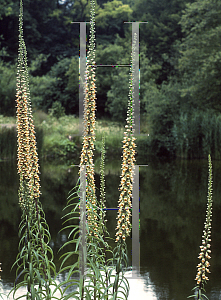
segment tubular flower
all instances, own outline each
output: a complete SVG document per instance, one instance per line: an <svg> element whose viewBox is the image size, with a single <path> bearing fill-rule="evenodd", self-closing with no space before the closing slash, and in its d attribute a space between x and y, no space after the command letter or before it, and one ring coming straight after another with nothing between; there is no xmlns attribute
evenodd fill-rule
<svg viewBox="0 0 221 300"><path fill-rule="evenodd" d="M207 207L206 216L206 220L204 224L204 229L202 239L202 244L200 247L200 251L199 256L200 262L197 266L197 274L195 279L197 282L198 288L201 289L201 288L205 282L210 279L205 274L210 273L209 268L210 264L209 262L211 250L210 251L211 244L210 246L211 238L210 240L211 234L212 210L212 164L210 154L208 158L209 162L209 169L208 188Z"/></svg>
<svg viewBox="0 0 221 300"><path fill-rule="evenodd" d="M83 143L80 160L80 166L79 175L81 171L83 166L86 165L86 176L87 180L86 199L86 203L88 199L92 205L94 211L96 214L96 209L97 201L95 191L94 169L93 158L93 154L95 139L95 115L96 105L95 66L94 67L95 61L95 4L94 0L91 0L91 11L90 32L89 49L86 61L85 89L84 90L85 95L84 100L84 135L82 145ZM93 224L96 222L96 215L89 209L89 205L86 205L87 209L88 223L89 227L91 225L96 232L98 227ZM90 231L89 235L92 235L93 231Z"/></svg>
<svg viewBox="0 0 221 300"><path fill-rule="evenodd" d="M16 97L17 109L16 113L17 117L17 131L18 153L17 155L18 159L18 173L20 176L19 201L20 207L23 209L29 207L33 207L34 199L39 198L40 193L38 156L36 146L35 128L33 122L32 114L30 97L29 82L27 60L27 53L25 43L23 37L23 11L22 0L20 3L19 30L19 45L18 56Z"/></svg>
<svg viewBox="0 0 221 300"><path fill-rule="evenodd" d="M134 168L135 156L135 137L133 136L134 132L134 124L133 109L134 105L133 100L133 75L134 71L133 67L134 61L134 45L136 42L136 33L134 36L134 42L132 50L131 60L130 79L130 84L128 104L127 118L126 121L123 143L122 167L121 168L121 180L119 189L120 193L119 200L119 207L117 219L119 219L118 223L115 242L117 242L122 238L125 242L126 236L130 236L130 226L131 224L129 219L131 214L130 212L133 183Z"/></svg>

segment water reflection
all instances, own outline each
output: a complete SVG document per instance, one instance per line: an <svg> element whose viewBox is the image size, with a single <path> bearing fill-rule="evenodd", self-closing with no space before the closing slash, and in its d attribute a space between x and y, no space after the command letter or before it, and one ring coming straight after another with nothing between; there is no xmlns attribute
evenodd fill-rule
<svg viewBox="0 0 221 300"><path fill-rule="evenodd" d="M125 273L125 274L129 282L130 288L130 290L128 300L140 299L143 300L156 300L158 299L155 292L155 288L154 285L149 278L149 274L147 273L144 275L145 279L142 277L138 279L131 279L132 273L133 272L129 271ZM4 300L13 300L13 295L10 295L7 299L7 296L11 290L11 286L7 284L4 284L4 294L2 298ZM15 297L23 296L28 292L24 289L26 288L21 288L15 293ZM57 290L53 295L59 299L61 297L61 293ZM56 282L58 284L60 283L65 279L60 276ZM148 280L148 287L145 283L145 280ZM114 277L111 281L112 284L114 281ZM53 294L54 289L53 287L51 289ZM72 299L74 298L70 298L70 300ZM65 295L67 294L66 292Z"/></svg>
<svg viewBox="0 0 221 300"><path fill-rule="evenodd" d="M129 279L130 289L129 299L172 300L181 300L190 295L195 283L196 267L198 263L198 256L206 209L208 164L206 160L196 161L159 161L149 156L146 162L140 160L137 164L143 164L148 163L148 167L140 167L140 262L141 266L140 271L141 277L137 279ZM16 173L16 162L0 162L0 169L0 259L2 266L2 281L5 293L12 287L15 276L15 269L10 273L10 268L16 257L18 246L17 230L20 219L20 214L17 202L18 179ZM58 267L60 263L57 251L66 240L66 233L57 234L62 226L61 216L63 215L62 210L65 205L69 190L74 186L78 178L78 168L62 163L57 162L51 163L41 162L41 177L42 195L41 199L52 238L51 245L55 252L55 262ZM214 201L212 229L212 254L210 279L206 287L207 295L210 300L221 299L221 283L220 279L221 265L220 249L221 249L220 221L221 209L221 188L220 184L221 176L221 162L213 161L213 197ZM119 195L118 191L121 162L108 160L106 164L106 193L107 207L116 207ZM107 211L107 225L110 233L113 237L115 233L117 211ZM132 243L129 237L128 242L129 258L131 262ZM99 188L99 173L95 177L97 187ZM98 162L94 170L99 171Z"/></svg>

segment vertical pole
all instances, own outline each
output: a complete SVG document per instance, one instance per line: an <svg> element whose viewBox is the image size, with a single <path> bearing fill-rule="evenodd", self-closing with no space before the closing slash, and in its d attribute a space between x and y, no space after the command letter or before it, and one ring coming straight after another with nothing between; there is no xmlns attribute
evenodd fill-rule
<svg viewBox="0 0 221 300"><path fill-rule="evenodd" d="M83 120L84 100L85 81L86 63L86 22L79 22L80 24L80 54L79 61L80 59L79 66L79 136L82 136L83 134Z"/></svg>
<svg viewBox="0 0 221 300"><path fill-rule="evenodd" d="M140 251L139 230L139 181L139 165L135 165L134 180L133 184L132 199L132 268L132 278L138 278L135 273L134 270L139 274L140 272Z"/></svg>
<svg viewBox="0 0 221 300"><path fill-rule="evenodd" d="M133 84L133 103L135 103L134 108L134 117L135 131L135 135L139 135L140 133L140 110L139 91L139 74L140 76L139 69L139 22L132 22L132 44L133 46L134 38L135 33L136 35L136 43L134 51L135 51L134 59L134 64L133 69L134 73Z"/></svg>
<svg viewBox="0 0 221 300"><path fill-rule="evenodd" d="M85 275L86 271L86 258L87 254L86 243L86 166L82 166L82 168L80 172L80 227L80 232L81 240L79 244L79 261L80 259L79 266L80 276L82 277Z"/></svg>

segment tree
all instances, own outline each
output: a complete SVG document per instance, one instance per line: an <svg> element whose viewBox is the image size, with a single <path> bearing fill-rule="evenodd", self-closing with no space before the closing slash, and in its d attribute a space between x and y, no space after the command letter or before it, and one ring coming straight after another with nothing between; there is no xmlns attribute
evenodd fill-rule
<svg viewBox="0 0 221 300"><path fill-rule="evenodd" d="M24 35L27 42L27 48L29 55L29 61L35 59L38 54L47 54L50 52L51 56L48 63L52 65L56 62L57 56L70 56L78 53L78 49L73 50L73 35L77 40L79 37L79 32L72 32L69 20L73 21L70 16L67 24L67 17L71 15L71 10L69 5L65 2L59 2L56 0L38 0L34 1L28 0L24 0ZM19 9L17 0L0 0L0 37L1 47L5 47L9 55L6 59L15 62L16 55L18 47L18 40L17 36L18 28L18 13Z"/></svg>
<svg viewBox="0 0 221 300"><path fill-rule="evenodd" d="M112 67L107 67L103 66L96 68L96 74L97 82L96 80L97 94L97 116L100 117L105 115L108 116L112 115L111 111L108 108L108 104L107 100L108 98L107 94L112 88L114 93L114 97L118 98L119 96L114 89L114 85L119 86L120 82L120 86L119 90L123 89L126 94L126 103L125 112L127 107L128 79L125 83L125 87L123 88L124 76L128 76L129 72L129 68L125 67ZM115 44L101 45L96 45L96 65L109 65L126 64L130 64L131 39L122 39L118 37L116 40ZM67 90L72 96L72 103L77 102L75 106L75 110L78 110L79 84L79 61L78 57L73 57L71 63L67 72L68 79ZM123 91L120 91L121 96ZM112 103L113 107L115 105Z"/></svg>
<svg viewBox="0 0 221 300"><path fill-rule="evenodd" d="M151 64L160 64L161 68L156 71L157 79L156 77L156 82L159 86L164 81L168 81L170 76L177 76L176 64L177 62L177 54L178 52L175 46L175 42L181 40L183 36L179 22L181 18L182 11L185 7L185 3L192 1L190 0L161 0L157 1L153 0L137 0L132 8L133 8L132 21L149 22L146 24L140 24L140 43L145 43L146 47L146 55L149 59Z"/></svg>
<svg viewBox="0 0 221 300"><path fill-rule="evenodd" d="M98 116L104 115L105 113L112 116L111 112L108 108L108 93L113 87L116 83L115 81L119 82L119 72L125 68L119 67L118 68L114 67L97 67L96 71L97 79L97 108ZM97 48L96 55L97 65L101 64L104 65L110 65L125 64L125 60L127 65L130 63L130 59L129 52L132 49L125 49L125 47L115 44L113 45L111 44L107 46L98 45ZM128 89L128 80L125 84L126 92L126 96ZM127 107L127 101L126 103L125 112ZM129 68L125 67L128 72ZM121 82L121 83L123 87L123 83ZM125 59L126 56L126 61Z"/></svg>
<svg viewBox="0 0 221 300"><path fill-rule="evenodd" d="M98 28L98 33L101 34L111 35L114 36L114 34L118 33L121 37L124 36L125 26L123 22L124 21L128 21L130 18L132 13L132 9L127 4L123 4L122 1L114 0L103 4L104 8L100 8L96 17L96 24Z"/></svg>
<svg viewBox="0 0 221 300"><path fill-rule="evenodd" d="M16 112L15 106L15 102L16 82L16 67L12 66L8 63L3 63L0 59L0 115L9 115L7 116L15 115L15 110Z"/></svg>
<svg viewBox="0 0 221 300"><path fill-rule="evenodd" d="M71 63L71 58L64 58L54 65L51 69L46 75L40 76L30 76L30 87L32 95L32 100L34 107L38 109L42 109L46 111L51 108L54 102L60 102L62 106L67 114L75 113L75 108L78 107L78 95L76 94L78 86L77 73L75 82L72 82L72 88L70 88L70 84L68 85L69 79L69 71L70 67L74 66L78 73L79 64L74 63L77 61L73 59Z"/></svg>
<svg viewBox="0 0 221 300"><path fill-rule="evenodd" d="M19 7L18 6L18 0L16 4L15 1L7 0L1 0L0 3L0 42L1 50L4 49L4 51L1 51L1 59L2 59L6 62L13 61L15 62L17 52L18 42L17 36L18 28L18 21L17 19Z"/></svg>
<svg viewBox="0 0 221 300"><path fill-rule="evenodd" d="M107 94L107 100L106 109L111 115L114 119L120 121L124 122L126 116L126 112L128 97L129 68L130 67L119 67L111 75L111 86ZM160 68L160 66L156 64L150 64L150 60L145 56L146 48L143 44L140 48L140 81L141 83L139 100L140 98L140 111L142 115L148 110L149 105L151 101L151 96L149 92L154 88L157 89L155 82L156 76L155 74L156 70ZM131 48L125 45L123 49L127 49L127 55L122 56L121 60L117 59L119 64L130 64L130 56Z"/></svg>
<svg viewBox="0 0 221 300"><path fill-rule="evenodd" d="M180 23L185 36L180 46L181 57L179 61L179 68L184 79L183 84L182 95L188 95L191 100L191 104L202 108L212 108L221 111L220 95L221 79L221 51L220 47L221 33L221 0L198 0L191 4L188 4L184 12Z"/></svg>

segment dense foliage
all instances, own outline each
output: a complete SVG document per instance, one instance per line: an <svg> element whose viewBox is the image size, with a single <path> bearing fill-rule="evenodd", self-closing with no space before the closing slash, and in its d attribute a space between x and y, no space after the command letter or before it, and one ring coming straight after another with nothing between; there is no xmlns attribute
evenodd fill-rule
<svg viewBox="0 0 221 300"><path fill-rule="evenodd" d="M132 21L149 22L140 25L140 91L141 113L146 119L149 126L150 137L152 148L155 152L163 154L178 154L178 147L174 133L177 127L183 136L185 130L182 126L182 116L187 114L189 119L194 119L200 111L204 112L208 110L218 117L221 109L219 98L221 79L220 71L221 55L219 44L221 32L221 0L184 0L141 0L133 1L127 0L117 1L96 0L95 4L96 20L96 51L97 65L124 64L129 64L131 48L131 24L123 23ZM84 0L73 1L43 0L25 0L24 31L29 56L30 74L30 86L34 110L43 110L48 113L55 101L60 102L66 113L78 115L79 103L79 24L71 24L72 21L89 21L90 10L88 1ZM17 34L18 22L18 0L0 0L0 114L7 115L14 115L15 73L15 62L18 46ZM97 117L107 117L121 122L125 119L127 100L127 85L129 73L129 67L96 67L97 103Z"/></svg>

